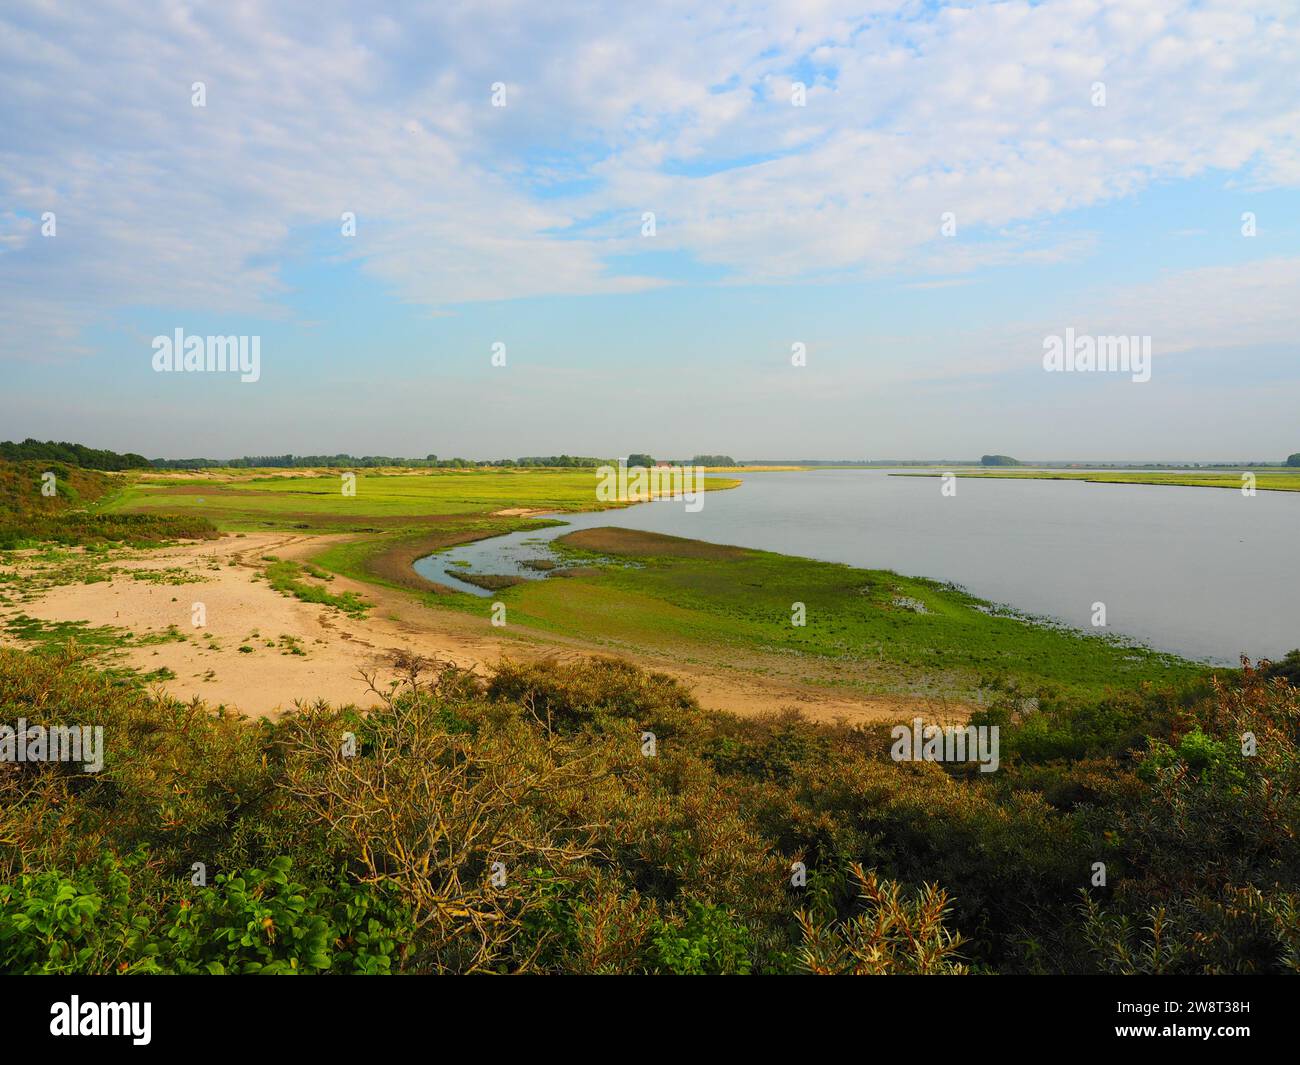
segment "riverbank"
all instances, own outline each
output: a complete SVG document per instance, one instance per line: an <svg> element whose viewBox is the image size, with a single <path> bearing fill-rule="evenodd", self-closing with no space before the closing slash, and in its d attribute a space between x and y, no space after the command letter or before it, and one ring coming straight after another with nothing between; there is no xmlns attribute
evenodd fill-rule
<svg viewBox="0 0 1300 1065"><path fill-rule="evenodd" d="M1021 470L1013 468L984 468L976 469L953 467L950 472L957 478L1076 481L1100 484L1157 485L1221 488L1240 490L1249 483L1242 475L1249 473L1254 477L1253 487L1262 491L1300 491L1300 468L1267 468L1234 470L1178 471L1109 471ZM948 474L945 470L922 472L890 472L891 477L941 477Z"/></svg>

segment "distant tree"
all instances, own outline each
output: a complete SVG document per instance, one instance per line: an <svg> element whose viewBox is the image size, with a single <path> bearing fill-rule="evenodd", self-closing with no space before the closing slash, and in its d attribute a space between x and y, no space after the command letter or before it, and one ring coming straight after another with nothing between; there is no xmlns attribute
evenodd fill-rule
<svg viewBox="0 0 1300 1065"><path fill-rule="evenodd" d="M981 465L986 466L1018 466L1023 464L1020 461L1011 457L1003 455L984 455L981 459Z"/></svg>
<svg viewBox="0 0 1300 1065"><path fill-rule="evenodd" d="M77 443L48 441L44 442L29 438L20 443L5 441L0 444L0 459L15 461L28 460L57 461L88 469L111 471L150 467L149 461L141 455L130 453L121 454L109 450L89 448Z"/></svg>
<svg viewBox="0 0 1300 1065"><path fill-rule="evenodd" d="M630 467L651 467L655 465L655 461L653 457L647 454L635 453L628 456L626 464Z"/></svg>
<svg viewBox="0 0 1300 1065"><path fill-rule="evenodd" d="M1281 660L1269 663L1261 668L1261 673L1267 677L1283 677L1292 687L1300 687L1300 649L1294 649L1286 654Z"/></svg>
<svg viewBox="0 0 1300 1065"><path fill-rule="evenodd" d="M1300 452L1289 455L1286 461L1286 465L1289 467L1300 467Z"/></svg>
<svg viewBox="0 0 1300 1065"><path fill-rule="evenodd" d="M737 464L731 456L727 455L716 455L703 454L694 456L691 465L721 467L736 466Z"/></svg>

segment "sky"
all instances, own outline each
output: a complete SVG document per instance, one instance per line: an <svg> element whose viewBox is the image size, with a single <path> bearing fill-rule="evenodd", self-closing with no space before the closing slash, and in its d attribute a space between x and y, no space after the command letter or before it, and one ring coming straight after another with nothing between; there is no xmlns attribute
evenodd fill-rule
<svg viewBox="0 0 1300 1065"><path fill-rule="evenodd" d="M993 452L1038 460L1277 461L1300 449L1300 19L1296 2L1128 0L937 4L781 0L740 4L519 2L405 4L6 0L0 11L0 439L65 439L158 457L336 453L468 457L727 453L739 458L965 458ZM156 371L154 337L259 337L260 375ZM1044 344L1065 335L1148 339L1150 380L1124 372L1048 371Z"/></svg>

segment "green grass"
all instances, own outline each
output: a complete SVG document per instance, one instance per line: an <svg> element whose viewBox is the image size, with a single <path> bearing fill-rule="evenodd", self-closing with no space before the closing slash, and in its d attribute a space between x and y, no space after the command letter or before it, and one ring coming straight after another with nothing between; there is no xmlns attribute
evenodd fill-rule
<svg viewBox="0 0 1300 1065"><path fill-rule="evenodd" d="M561 511L598 510L607 507L595 499L598 480L595 470L497 469L489 470L432 470L409 474L357 473L354 495L344 495L342 476L299 477L250 477L234 480L134 481L107 505L111 512L186 514L206 518L224 530L300 529L377 531L416 526L428 521L457 516L488 515L495 510L522 507ZM728 488L740 483L733 479L708 478L708 489Z"/></svg>
<svg viewBox="0 0 1300 1065"><path fill-rule="evenodd" d="M273 560L263 573L271 587L282 594L296 598L302 601L334 607L355 618L364 618L371 605L353 592L333 593L317 585L308 584L303 578L305 574L304 567L295 561Z"/></svg>
<svg viewBox="0 0 1300 1065"><path fill-rule="evenodd" d="M164 630L135 633L127 629L111 625L91 626L87 621L47 621L18 613L4 621L0 629L4 637L25 645L25 649L41 656L63 656L75 647L75 654L102 668L105 675L118 685L137 686L175 679L176 674L167 667L147 671L121 664L125 650L184 641L188 638L173 625Z"/></svg>
<svg viewBox="0 0 1300 1065"><path fill-rule="evenodd" d="M1001 612L958 588L928 580L757 551L727 548L621 530L589 530L560 540L569 561L579 564L605 555L637 565L594 567L577 576L531 581L500 591L494 598L506 603L510 623L600 641L612 650L669 654L683 660L764 669L774 662L810 681L870 693L969 697L981 688L999 688L1011 682L1029 694L1046 687L1075 695L1097 695L1113 687L1133 687L1142 682L1180 683L1204 674L1205 668L1173 656ZM466 596L447 599L459 607L486 615L491 601ZM565 543L604 533L601 555ZM805 604L806 625L791 624L794 603ZM619 541L632 539L631 550L621 550Z"/></svg>
<svg viewBox="0 0 1300 1065"><path fill-rule="evenodd" d="M84 621L47 621L19 614L9 619L4 628L9 636L40 648L57 648L73 641L86 650L98 651L147 646L182 641L187 638L173 625L162 631L136 635L126 629L109 625L93 627Z"/></svg>
<svg viewBox="0 0 1300 1065"><path fill-rule="evenodd" d="M1255 487L1260 490L1279 491L1300 491L1300 469L1276 468L1248 470L1164 471L1088 471L1024 470L1004 468L974 470L953 468L951 472L960 477L1007 479L1054 480L1079 480L1091 483L1165 485L1242 489L1242 472L1254 472L1256 479ZM941 472L892 473L890 476L931 477L942 476Z"/></svg>

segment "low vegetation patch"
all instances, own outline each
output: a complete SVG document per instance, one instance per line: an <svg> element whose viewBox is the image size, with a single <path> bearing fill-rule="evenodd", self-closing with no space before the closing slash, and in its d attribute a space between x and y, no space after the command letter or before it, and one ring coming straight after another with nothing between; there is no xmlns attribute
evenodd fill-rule
<svg viewBox="0 0 1300 1065"><path fill-rule="evenodd" d="M458 579L482 588L493 591L511 587L524 582L527 578L511 575L474 573L467 570L456 573Z"/></svg>
<svg viewBox="0 0 1300 1065"><path fill-rule="evenodd" d="M318 585L308 583L304 578L309 573L301 563L275 559L267 566L264 572L267 581L274 590L302 601L334 607L355 618L364 618L371 605L353 592L333 593ZM321 572L312 566L312 576L316 576Z"/></svg>
<svg viewBox="0 0 1300 1065"><path fill-rule="evenodd" d="M752 553L745 549L651 532L609 527L602 527L575 531L557 539L559 544L591 553L638 557L685 558L718 560L732 560L745 558Z"/></svg>
<svg viewBox="0 0 1300 1065"><path fill-rule="evenodd" d="M126 543L144 545L185 538L202 539L216 536L216 529L202 517L186 516L108 513L90 509L111 497L122 486L111 475L58 462L0 461L0 551L28 548L47 543L82 544Z"/></svg>
<svg viewBox="0 0 1300 1065"><path fill-rule="evenodd" d="M111 649L148 646L186 640L185 636L173 624L163 631L136 634L127 629L109 625L92 627L86 621L47 621L19 614L6 621L5 630L12 638L47 649L58 648L70 642L76 643L84 649Z"/></svg>

